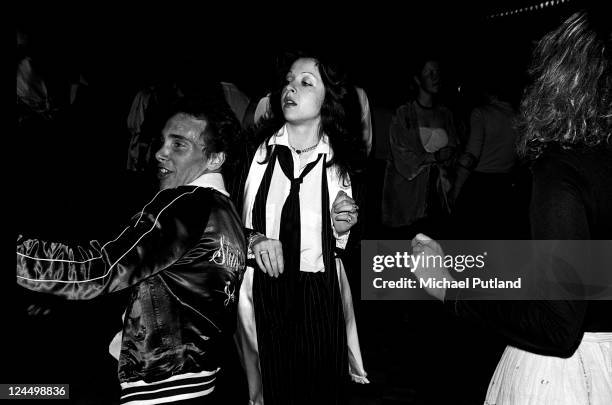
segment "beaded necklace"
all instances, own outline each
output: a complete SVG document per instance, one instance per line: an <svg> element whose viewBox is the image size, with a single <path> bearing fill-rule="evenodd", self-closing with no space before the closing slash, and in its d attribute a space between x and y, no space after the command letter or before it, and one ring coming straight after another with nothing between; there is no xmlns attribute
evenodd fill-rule
<svg viewBox="0 0 612 405"><path fill-rule="evenodd" d="M303 149L297 149L290 145L289 145L293 151L294 151L299 155L305 152L311 151L311 150L315 149L318 144L318 141L317 143L307 148Z"/></svg>

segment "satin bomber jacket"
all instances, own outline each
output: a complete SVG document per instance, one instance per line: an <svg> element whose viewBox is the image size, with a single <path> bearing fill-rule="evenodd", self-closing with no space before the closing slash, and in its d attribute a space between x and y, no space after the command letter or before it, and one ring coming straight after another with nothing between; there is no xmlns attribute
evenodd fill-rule
<svg viewBox="0 0 612 405"><path fill-rule="evenodd" d="M240 219L230 199L212 188L190 185L161 191L133 218L131 223L112 240L103 243L94 239L88 246L76 246L19 237L17 249L17 280L20 285L33 291L50 293L70 299L89 299L128 288L132 290L125 313L118 372L121 383L141 380L148 382L160 381L181 374L217 369L219 361L214 356L221 351L216 347L222 340L231 336L235 330L237 303L241 280L245 269L246 241Z"/></svg>

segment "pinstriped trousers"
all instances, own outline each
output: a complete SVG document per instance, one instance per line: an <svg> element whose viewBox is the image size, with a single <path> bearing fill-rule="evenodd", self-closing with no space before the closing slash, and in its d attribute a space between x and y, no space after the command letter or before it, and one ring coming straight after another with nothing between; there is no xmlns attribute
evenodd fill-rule
<svg viewBox="0 0 612 405"><path fill-rule="evenodd" d="M295 308L288 317L284 304L287 298L282 296L287 291L272 285L282 280L272 278L261 272L255 272L253 283L253 293L263 390L266 405L329 404L341 404L346 402L346 388L349 381L346 333L346 328L340 296L337 289L333 292L331 282L337 283L336 272L328 272L312 273L298 271L294 297L289 297L295 304Z"/></svg>

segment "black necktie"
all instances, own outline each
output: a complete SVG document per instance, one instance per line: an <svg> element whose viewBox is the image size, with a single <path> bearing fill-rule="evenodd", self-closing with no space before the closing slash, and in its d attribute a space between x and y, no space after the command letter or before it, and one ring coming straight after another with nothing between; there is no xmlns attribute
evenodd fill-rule
<svg viewBox="0 0 612 405"><path fill-rule="evenodd" d="M331 220L327 175L326 154L319 155L315 162L309 164L297 179L293 178L294 168L290 149L277 145L269 148L269 159L253 203L252 224L255 230L266 233L266 209L268 193L272 187L282 187L282 183L272 183L273 173L280 168L291 183L291 189L281 211L280 239L283 243L285 270L281 277L273 278L256 268L253 281L253 301L256 322L260 363L266 398L276 398L278 403L290 403L290 399L295 393L296 383L286 371L298 364L306 370L305 375L311 375L311 371L322 374L328 381L339 376L347 380L348 366L348 353L346 328L343 309L334 257L335 240ZM301 228L299 191L302 181L320 160L321 164L321 244L325 271L321 273L300 273ZM324 347L329 355L329 366L321 370L319 360L303 359L302 350L311 350L319 353ZM266 381L283 381L282 389L275 391L274 395L266 391ZM335 399L342 384L338 383L329 394L329 403L342 403ZM306 204L318 203L312 197L302 200ZM301 342L297 352L287 349ZM318 235L308 235L314 238Z"/></svg>
<svg viewBox="0 0 612 405"><path fill-rule="evenodd" d="M285 146L277 145L278 160L279 164L285 175L291 181L291 186L289 194L283 206L281 213L279 239L282 243L285 266L290 272L289 278L295 278L296 272L300 270L301 239L300 201L299 198L300 185L307 174L314 168L321 158L322 154L318 155L317 159L306 166L298 178L294 178L294 171L293 160L290 150Z"/></svg>
<svg viewBox="0 0 612 405"><path fill-rule="evenodd" d="M268 327L278 326L292 320L297 321L303 316L301 312L303 299L296 286L300 271L301 243L301 231L299 190L301 182L323 156L321 183L321 213L322 227L321 242L325 271L324 275L330 290L331 308L339 311L338 316L342 315L342 309L334 259L335 240L331 224L329 195L327 182L325 154L321 154L315 162L309 164L298 179L293 179L293 161L290 150L286 146L277 145L269 148L270 158L256 195L252 212L252 221L253 229L266 235L266 205L269 189L278 186L271 183L277 160L285 175L292 183L290 193L285 202L281 215L281 229L279 237L283 244L284 272L277 280L260 271L255 271L253 285L256 319L266 318ZM267 304L273 301L279 307L277 311Z"/></svg>

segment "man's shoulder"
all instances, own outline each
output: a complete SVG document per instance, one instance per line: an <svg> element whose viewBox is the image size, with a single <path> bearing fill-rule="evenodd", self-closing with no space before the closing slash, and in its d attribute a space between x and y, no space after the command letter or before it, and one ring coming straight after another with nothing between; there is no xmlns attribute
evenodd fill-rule
<svg viewBox="0 0 612 405"><path fill-rule="evenodd" d="M171 207L181 207L185 208L192 207L196 208L204 206L216 206L220 208L233 207L233 203L229 197L223 193L211 187L206 187L194 185L185 185L174 188L171 188L159 191L155 196L145 207L154 211L167 209Z"/></svg>
<svg viewBox="0 0 612 405"><path fill-rule="evenodd" d="M143 210L150 211L165 211L171 208L176 207L194 204L201 204L208 200L212 200L214 195L218 194L224 198L222 194L211 188L195 186L196 185L184 185L178 187L161 190L144 206Z"/></svg>
<svg viewBox="0 0 612 405"><path fill-rule="evenodd" d="M210 187L194 186L198 189L194 191L198 197L189 206L192 211L199 213L207 212L206 216L208 223L207 228L207 232L222 235L224 239L238 246L242 246L244 242L244 236L242 222L233 202L230 197L216 189Z"/></svg>
<svg viewBox="0 0 612 405"><path fill-rule="evenodd" d="M210 200L210 203L224 203L231 202L230 197L218 190L212 187L192 185L183 185L185 186L180 186L174 189L175 191L173 194L178 198L184 198L203 199Z"/></svg>
<svg viewBox="0 0 612 405"><path fill-rule="evenodd" d="M178 187L165 189L158 192L154 199L162 201L177 201L181 199L192 198L198 197L201 193L202 190L198 190L203 187L199 187L192 185L184 185Z"/></svg>
<svg viewBox="0 0 612 405"><path fill-rule="evenodd" d="M208 206L217 210L221 210L235 212L236 210L235 206L231 198L227 195L216 189L211 187L193 186L187 186L189 187L193 187L197 188L193 191L196 199L200 202L208 204Z"/></svg>

